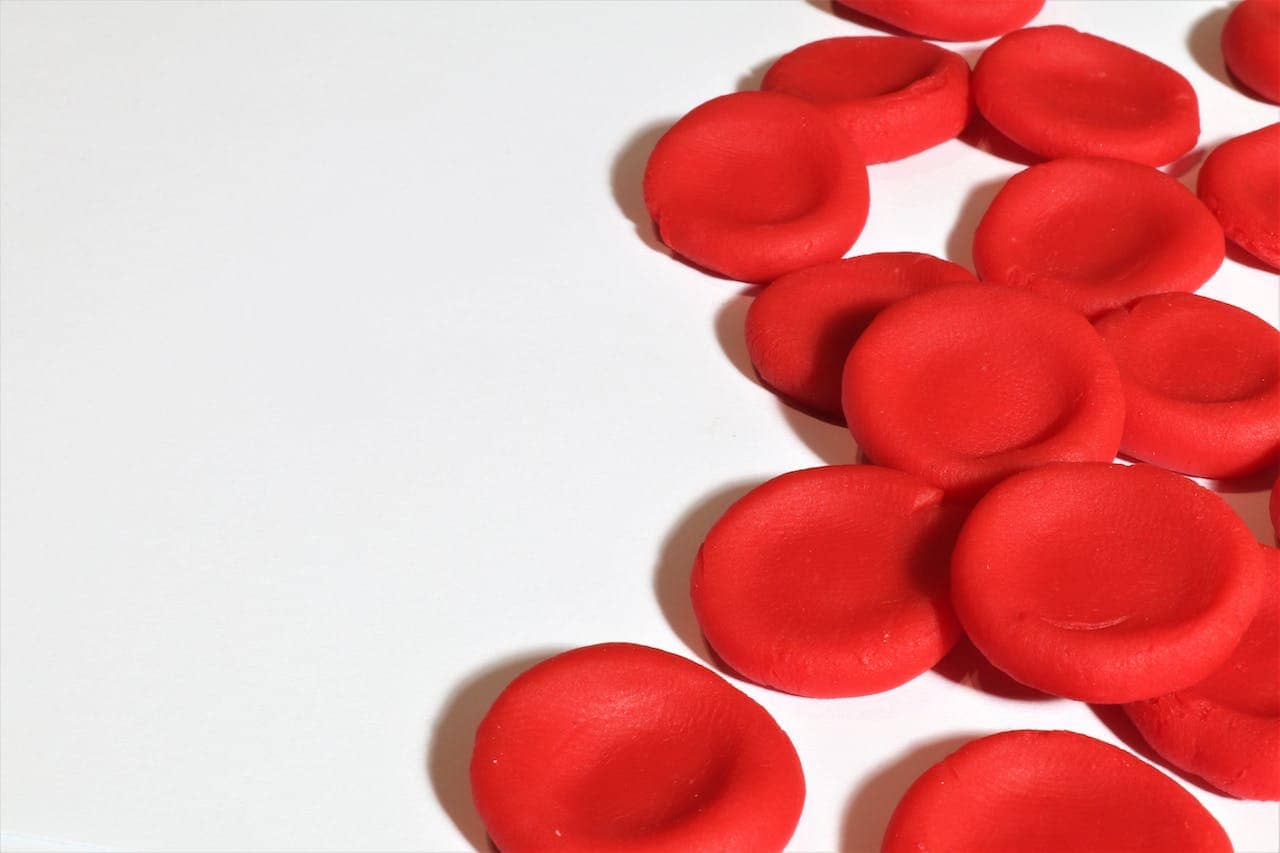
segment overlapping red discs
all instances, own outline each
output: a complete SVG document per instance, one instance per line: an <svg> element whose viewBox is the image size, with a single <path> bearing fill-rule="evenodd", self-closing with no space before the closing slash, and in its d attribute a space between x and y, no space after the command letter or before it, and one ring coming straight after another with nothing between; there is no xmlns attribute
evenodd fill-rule
<svg viewBox="0 0 1280 853"><path fill-rule="evenodd" d="M951 0L836 0L842 5L893 26L929 38L951 41L974 41L1001 35L1022 26L1032 19L1043 7L1044 0L982 0L978 2L955 2Z"/></svg>
<svg viewBox="0 0 1280 853"><path fill-rule="evenodd" d="M1241 0L1230 13L1223 27L1221 44L1224 60L1233 75L1253 92L1274 103L1280 103L1280 0Z"/></svg>
<svg viewBox="0 0 1280 853"><path fill-rule="evenodd" d="M1198 174L1197 192L1200 198L1219 220L1227 238L1273 268L1280 269L1280 122L1227 141L1210 153Z"/></svg>

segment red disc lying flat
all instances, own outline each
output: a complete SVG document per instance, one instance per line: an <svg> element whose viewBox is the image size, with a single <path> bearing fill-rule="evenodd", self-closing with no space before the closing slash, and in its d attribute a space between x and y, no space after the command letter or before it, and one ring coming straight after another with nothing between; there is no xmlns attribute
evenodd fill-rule
<svg viewBox="0 0 1280 853"><path fill-rule="evenodd" d="M1191 294L1171 293L1141 298L1130 307L1103 316L1095 325L1117 362L1125 388L1126 420L1120 451L1133 458L1197 476L1225 479L1255 472L1280 458L1280 333L1259 318L1235 306Z"/></svg>
<svg viewBox="0 0 1280 853"><path fill-rule="evenodd" d="M992 125L1008 137L1029 150L1049 158L1084 156L1114 157L1154 166L1166 164L1192 150L1200 133L1197 97L1187 80L1171 68L1125 46L1062 25L1019 30L1000 39L982 54L973 72L972 85L976 106Z"/></svg>
<svg viewBox="0 0 1280 853"><path fill-rule="evenodd" d="M1084 735L1063 731L1010 731L974 740L929 769L910 786L892 815L882 847L883 853L918 853L950 851L982 851L990 853L1077 853L1081 851L1182 853L1230 853L1232 846L1224 830L1196 799L1168 777L1123 750Z"/></svg>
<svg viewBox="0 0 1280 853"><path fill-rule="evenodd" d="M1059 160L1030 167L1011 178L998 193L976 229L973 254L979 277L986 281L1024 287L1064 303L1092 317L1148 294L1197 289L1220 268L1226 250L1221 228L1210 211L1176 180L1152 168L1114 159L1080 158Z"/></svg>
<svg viewBox="0 0 1280 853"><path fill-rule="evenodd" d="M665 244L702 267L742 281L767 282L795 269L839 258L850 248L865 224L869 201L866 170L856 146L822 109L795 97L771 92L744 92L719 97L699 106L678 121L657 143L647 164L644 180L645 202Z"/></svg>
<svg viewBox="0 0 1280 853"><path fill-rule="evenodd" d="M973 499L1011 473L1058 460L1111 460L1118 449L1123 426L1124 402L1119 374L1101 339L1085 319L1065 307L1023 291L989 285L946 285L889 305L872 322L851 350L843 376L843 409L853 437L874 462L917 475L961 499Z"/></svg>
<svg viewBox="0 0 1280 853"><path fill-rule="evenodd" d="M781 57L765 74L762 89L798 96L823 107L858 146L868 164L902 159L957 136L967 124L970 112L968 63L958 54L917 39L890 37L850 37L828 39L807 44Z"/></svg>
<svg viewBox="0 0 1280 853"><path fill-rule="evenodd" d="M1216 148L1206 159L1198 175L1197 192L1202 201L1217 217L1229 239L1273 268L1280 269L1280 122L1230 140Z"/></svg>
<svg viewBox="0 0 1280 853"><path fill-rule="evenodd" d="M1226 793L1246 799L1280 800L1280 550L1261 545L1265 555L1263 603L1243 639L1224 666L1200 684L1176 693L1124 706L1127 713L1152 747L1173 765L1201 777Z"/></svg>
<svg viewBox="0 0 1280 853"><path fill-rule="evenodd" d="M1232 11L1223 28L1221 46L1226 64L1235 77L1259 95L1274 103L1280 103L1280 0L1243 0Z"/></svg>
<svg viewBox="0 0 1280 853"><path fill-rule="evenodd" d="M892 302L944 283L977 282L965 268L929 255L905 252L864 255L800 270L778 279L754 299L746 318L746 346L752 362L764 383L782 396L827 419L843 423L841 404L841 373L852 345L877 313Z"/></svg>
<svg viewBox="0 0 1280 853"><path fill-rule="evenodd" d="M694 609L705 637L725 663L750 680L795 694L819 697L854 696L883 691L902 684L935 665L957 641L960 633L947 600L948 558L963 514L942 504L942 492L901 472L861 464L810 469L784 474L756 488L734 504L712 528L696 559L691 586Z"/></svg>
<svg viewBox="0 0 1280 853"><path fill-rule="evenodd" d="M983 0L979 2L955 2L951 0L837 0L842 5L901 29L929 38L950 41L970 41L986 39L1003 34L1022 26L1032 19L1043 6L1045 0Z"/></svg>
<svg viewBox="0 0 1280 853"><path fill-rule="evenodd" d="M599 851L782 850L793 833L805 798L802 769L790 740L764 709L708 669L674 655L637 644L611 643L575 649L538 664L515 679L497 699L478 728L471 764L471 781L476 807L492 840L503 853L526 851Z"/></svg>
<svg viewBox="0 0 1280 853"><path fill-rule="evenodd" d="M959 537L952 561L952 602L970 639L992 663L1023 683L1049 693L1088 702L1119 703L1150 698L1183 689L1203 680L1227 660L1255 614L1261 595L1261 555L1249 529L1220 497L1183 477L1153 467L1074 463L1052 465L1013 476L992 490L972 511Z"/></svg>

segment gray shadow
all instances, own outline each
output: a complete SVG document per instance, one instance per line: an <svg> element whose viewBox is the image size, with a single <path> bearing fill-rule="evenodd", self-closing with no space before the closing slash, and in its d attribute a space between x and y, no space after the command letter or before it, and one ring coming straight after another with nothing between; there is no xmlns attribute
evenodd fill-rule
<svg viewBox="0 0 1280 853"><path fill-rule="evenodd" d="M1226 68L1221 48L1221 36L1223 27L1231 9L1225 7L1213 10L1198 20L1188 35L1186 46L1196 63L1218 81L1229 86L1235 85Z"/></svg>
<svg viewBox="0 0 1280 853"><path fill-rule="evenodd" d="M1051 701L1059 698L1022 684L990 663L967 637L962 636L953 648L932 670L950 681L996 697L1025 701Z"/></svg>
<svg viewBox="0 0 1280 853"><path fill-rule="evenodd" d="M748 287L724 303L717 313L714 320L714 332L721 350L738 371L752 383L762 384L751 361L746 347L745 332L746 316L754 298L763 288L757 287Z"/></svg>
<svg viewBox="0 0 1280 853"><path fill-rule="evenodd" d="M761 89L763 80L767 72L783 55L779 54L771 59L760 63L754 66L737 80L736 91L756 91Z"/></svg>
<svg viewBox="0 0 1280 853"><path fill-rule="evenodd" d="M634 224L636 233L647 246L663 254L671 254L659 238L656 227L649 215L644 199L642 182L648 158L657 142L676 121L672 119L650 123L633 134L624 145L614 161L610 178L613 198L621 211Z"/></svg>
<svg viewBox="0 0 1280 853"><path fill-rule="evenodd" d="M1007 181L1008 177L981 183L971 191L963 203L955 224L948 236L946 244L946 258L976 273L972 253L973 241L977 226L994 198Z"/></svg>
<svg viewBox="0 0 1280 853"><path fill-rule="evenodd" d="M1269 512L1270 495L1268 491L1235 491L1219 490L1219 483L1213 483L1213 489L1226 501L1249 528L1259 542L1270 544L1275 541L1276 533L1273 528Z"/></svg>
<svg viewBox="0 0 1280 853"><path fill-rule="evenodd" d="M784 419L792 430L824 465L864 464L865 460L847 427L842 424L836 424L788 404L786 400L779 398L778 407Z"/></svg>
<svg viewBox="0 0 1280 853"><path fill-rule="evenodd" d="M995 157L1025 166L1045 162L1046 158L1029 150L1010 139L993 126L975 107L967 124L957 138L964 144Z"/></svg>

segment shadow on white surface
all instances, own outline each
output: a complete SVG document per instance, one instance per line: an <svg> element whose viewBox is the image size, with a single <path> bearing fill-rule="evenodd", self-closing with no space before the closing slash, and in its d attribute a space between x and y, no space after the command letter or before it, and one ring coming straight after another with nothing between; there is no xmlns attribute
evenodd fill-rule
<svg viewBox="0 0 1280 853"><path fill-rule="evenodd" d="M779 54L767 60L761 62L754 66L745 74L738 79L735 89L740 92L760 90L765 75L771 66L777 62L784 54Z"/></svg>
<svg viewBox="0 0 1280 853"><path fill-rule="evenodd" d="M952 229L948 235L946 243L946 253L947 259L964 267L971 271L975 270L972 252L974 236L977 226L996 195L1011 176L982 183L973 188L966 197Z"/></svg>
<svg viewBox="0 0 1280 853"><path fill-rule="evenodd" d="M1022 684L990 663L967 637L962 637L953 649L937 664L933 667L933 671L950 681L999 698L1039 702L1059 699L1059 698Z"/></svg>
<svg viewBox="0 0 1280 853"><path fill-rule="evenodd" d="M1229 796L1214 788L1198 777L1185 772L1166 761L1148 744L1121 706L1111 705L1089 704L1090 709L1115 737L1132 753L1183 783L1220 796Z"/></svg>
<svg viewBox="0 0 1280 853"><path fill-rule="evenodd" d="M746 316L755 297L762 288L749 287L725 302L715 316L714 331L718 344L725 355L738 371L752 383L761 384L746 348L745 329Z"/></svg>
<svg viewBox="0 0 1280 853"><path fill-rule="evenodd" d="M1221 48L1221 36L1223 27L1231 9L1225 7L1213 10L1198 20L1188 35L1186 46L1192 57L1199 66L1217 80L1227 86L1235 86L1226 68Z"/></svg>
<svg viewBox="0 0 1280 853"><path fill-rule="evenodd" d="M663 254L669 254L667 247L662 243L644 202L643 177L648 158L657 142L676 121L672 119L651 122L633 134L623 146L614 161L611 173L611 189L615 202L623 213L635 225L635 233L647 246Z"/></svg>
<svg viewBox="0 0 1280 853"><path fill-rule="evenodd" d="M792 430L823 464L832 465L855 464L871 464L860 451L852 436L844 425L835 424L807 413L791 406L779 398L777 402L782 415Z"/></svg>
<svg viewBox="0 0 1280 853"><path fill-rule="evenodd" d="M1024 166L1045 162L1045 158L1029 150L1010 139L998 130L981 114L975 108L966 127L957 137L960 142L994 157Z"/></svg>

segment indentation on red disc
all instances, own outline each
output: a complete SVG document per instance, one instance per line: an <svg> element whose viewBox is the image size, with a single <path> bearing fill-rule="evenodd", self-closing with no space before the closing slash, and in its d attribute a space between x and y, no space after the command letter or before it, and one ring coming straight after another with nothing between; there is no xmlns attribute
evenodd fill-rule
<svg viewBox="0 0 1280 853"><path fill-rule="evenodd" d="M989 851L993 853L1074 853L1085 850L1163 853L1176 850L1203 853L1230 853L1232 846L1223 828L1197 800L1167 776L1123 750L1084 735L1063 731L1010 731L974 740L929 769L910 786L892 815L882 847L883 853L918 853L922 851Z"/></svg>
<svg viewBox="0 0 1280 853"><path fill-rule="evenodd" d="M1152 467L1065 462L1018 474L993 489L972 511L959 537L952 563L952 602L969 637L991 662L1023 683L1050 693L1087 702L1118 703L1150 698L1183 689L1204 679L1227 660L1255 614L1261 592L1260 553L1249 529L1220 497L1183 477Z"/></svg>
<svg viewBox="0 0 1280 853"><path fill-rule="evenodd" d="M1197 191L1200 198L1219 220L1227 238L1273 268L1280 270L1280 122L1225 142L1207 156L1198 176Z"/></svg>
<svg viewBox="0 0 1280 853"><path fill-rule="evenodd" d="M1022 26L1032 19L1043 7L1044 0L983 0L979 2L955 2L951 0L836 0L842 5L903 30L929 38L950 41L976 41L1001 35Z"/></svg>
<svg viewBox="0 0 1280 853"><path fill-rule="evenodd" d="M492 840L505 853L550 849L576 851L739 849L782 850L792 834L805 798L801 765L789 739L764 709L711 671L683 658L645 646L612 643L581 648L554 657L521 674L503 691L479 726L470 767L474 801Z"/></svg>
<svg viewBox="0 0 1280 853"><path fill-rule="evenodd" d="M1280 0L1243 0L1232 10L1223 27L1221 45L1225 63L1234 76L1255 93L1274 103L1280 103Z"/></svg>

